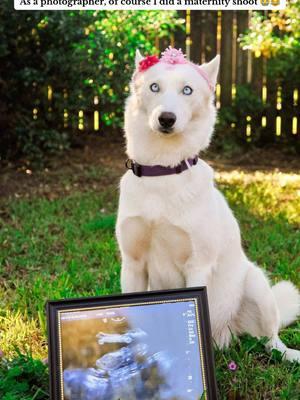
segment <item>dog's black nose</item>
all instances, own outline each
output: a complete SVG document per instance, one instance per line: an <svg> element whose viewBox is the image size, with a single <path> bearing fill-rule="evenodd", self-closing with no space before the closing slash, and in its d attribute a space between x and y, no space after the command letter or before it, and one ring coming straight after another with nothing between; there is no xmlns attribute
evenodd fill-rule
<svg viewBox="0 0 300 400"><path fill-rule="evenodd" d="M176 120L176 116L174 113L170 112L162 112L158 119L161 126L161 127L165 129L169 129L175 124Z"/></svg>

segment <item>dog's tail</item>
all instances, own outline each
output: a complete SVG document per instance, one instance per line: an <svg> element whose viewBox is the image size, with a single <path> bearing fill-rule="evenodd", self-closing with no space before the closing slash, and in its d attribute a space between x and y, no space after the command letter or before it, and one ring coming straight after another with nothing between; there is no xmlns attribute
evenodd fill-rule
<svg viewBox="0 0 300 400"><path fill-rule="evenodd" d="M282 328L287 326L294 322L300 314L300 293L296 287L289 281L281 281L273 286L272 288L277 304L280 314L280 327Z"/></svg>

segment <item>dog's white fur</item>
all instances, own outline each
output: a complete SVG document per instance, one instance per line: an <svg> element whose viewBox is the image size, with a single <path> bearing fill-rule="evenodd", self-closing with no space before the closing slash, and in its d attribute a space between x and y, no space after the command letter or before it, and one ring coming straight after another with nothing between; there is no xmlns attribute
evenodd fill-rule
<svg viewBox="0 0 300 400"><path fill-rule="evenodd" d="M239 226L223 195L215 188L212 168L200 159L198 164L178 175L154 177L136 177L130 170L121 178L119 207L116 232L122 259L121 283L123 292L127 292L199 286L207 286L213 337L219 347L229 346L232 334L248 333L256 337L265 336L269 338L268 347L280 350L286 359L300 361L300 351L287 348L278 337L279 328L295 321L300 311L300 294L292 283L285 281L279 283L271 288L269 281L264 272L247 258L242 248ZM177 65L173 68L162 62L141 73L136 73L131 83L131 94L127 100L125 114L125 129L128 156L143 165L154 165L175 166L183 160L194 156L209 145L216 117L213 95L206 82L190 64ZM177 117L173 133L165 135L159 131L158 117L162 111L174 113ZM219 55L209 63L201 66L212 82L216 83L219 66ZM193 90L192 96L183 95L182 88L188 84ZM153 93L149 88L152 83L160 84L160 93ZM136 65L142 57L137 51Z"/></svg>

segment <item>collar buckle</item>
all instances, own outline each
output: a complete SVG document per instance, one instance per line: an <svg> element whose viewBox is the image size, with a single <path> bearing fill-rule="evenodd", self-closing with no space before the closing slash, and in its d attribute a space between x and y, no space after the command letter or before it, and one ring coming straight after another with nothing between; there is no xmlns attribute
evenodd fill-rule
<svg viewBox="0 0 300 400"><path fill-rule="evenodd" d="M140 165L138 163L134 162L132 166L132 170L134 174L138 177L141 177L142 175L142 169Z"/></svg>
<svg viewBox="0 0 300 400"><path fill-rule="evenodd" d="M127 159L125 163L126 168L132 170L134 174L138 177L141 177L142 175L142 170L141 165L137 163L133 160L131 159Z"/></svg>

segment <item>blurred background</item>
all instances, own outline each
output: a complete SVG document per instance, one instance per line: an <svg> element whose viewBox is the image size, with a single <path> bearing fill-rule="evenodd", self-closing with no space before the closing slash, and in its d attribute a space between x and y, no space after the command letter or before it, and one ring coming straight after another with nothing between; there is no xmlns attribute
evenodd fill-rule
<svg viewBox="0 0 300 400"><path fill-rule="evenodd" d="M120 292L120 259L115 237L115 228L119 180L124 171L123 109L134 64L135 49L139 48L143 54L157 54L171 44L182 49L193 62L202 63L220 53L222 58L216 97L218 120L211 146L202 156L214 169L216 184L225 196L240 223L244 247L249 257L267 271L272 282L287 278L300 287L300 93L300 0L287 0L287 8L281 12L209 11L177 11L15 12L12 0L2 0L0 6L0 398L6 400L49 400L45 304L46 300L107 294ZM266 354L262 340L245 337L235 340L227 351L216 351L216 367L220 399L299 400L300 366L282 362L277 354ZM281 338L290 347L300 349L300 322L281 332ZM74 339L69 348L70 358L79 343ZM227 368L232 360L238 365L234 372ZM86 326L87 336L93 331Z"/></svg>
<svg viewBox="0 0 300 400"><path fill-rule="evenodd" d="M287 145L299 150L300 122L299 88L300 81L300 0L290 1L286 10L280 12L216 11L182 11L178 12L144 11L30 12L17 12L12 10L10 0L3 0L0 9L0 78L1 101L0 106L0 156L2 161L22 157L30 161L42 161L44 155L60 152L78 141L82 142L86 136L95 134L111 138L120 137L123 124L123 105L129 89L128 83L133 70L135 49L139 48L144 54L158 53L170 45L181 48L195 63L203 63L213 58L217 53L221 54L221 69L216 94L216 103L220 111L216 139L218 148L233 149L237 146L263 146L272 144Z"/></svg>

